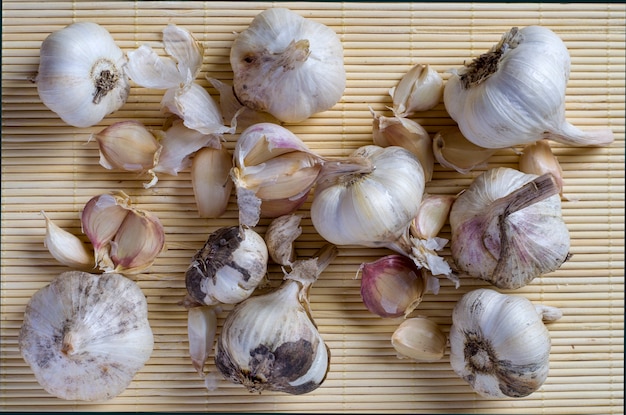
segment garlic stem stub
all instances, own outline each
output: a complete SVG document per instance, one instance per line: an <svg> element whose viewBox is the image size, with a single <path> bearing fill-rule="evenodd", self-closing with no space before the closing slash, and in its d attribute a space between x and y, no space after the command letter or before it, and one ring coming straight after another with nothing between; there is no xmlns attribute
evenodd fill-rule
<svg viewBox="0 0 626 415"><path fill-rule="evenodd" d="M152 354L154 342L153 335L148 319L148 310L146 298L135 282L118 274L96 275L78 271L68 271L54 278L50 284L37 291L28 302L19 336L19 348L24 359L32 369L39 384L49 393L61 399L87 401L104 401L114 398L126 389L137 372L141 370Z"/></svg>
<svg viewBox="0 0 626 415"><path fill-rule="evenodd" d="M267 112L283 122L294 123L301 122L314 114L331 108L341 99L346 85L346 75L343 58L343 45L335 32L325 25L303 17L287 8L275 7L261 12L253 19L248 28L237 34L230 51L230 61L233 72L233 85L235 94L239 102L253 110Z"/></svg>
<svg viewBox="0 0 626 415"><path fill-rule="evenodd" d="M458 70L452 70L444 88L444 102L447 112L457 123L462 133L468 140L481 147L495 149L527 144L543 139L548 139L573 146L600 146L610 144L614 139L613 133L609 128L582 131L567 121L565 114L566 88L570 72L571 59L565 43L550 29L540 26L528 26L521 29L514 27L503 35L499 43L464 67Z"/></svg>
<svg viewBox="0 0 626 415"><path fill-rule="evenodd" d="M118 47L110 33L104 27L92 22L76 22L51 34L41 43L39 67L35 80L39 96L44 104L68 124L75 127L88 127L98 124L103 118L119 109L126 103L130 90L130 84L124 70L127 60L122 50Z"/></svg>

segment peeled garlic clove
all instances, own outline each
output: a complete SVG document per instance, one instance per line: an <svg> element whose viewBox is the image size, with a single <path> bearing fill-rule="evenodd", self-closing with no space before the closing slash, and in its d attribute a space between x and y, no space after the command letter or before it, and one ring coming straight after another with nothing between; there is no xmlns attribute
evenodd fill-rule
<svg viewBox="0 0 626 415"><path fill-rule="evenodd" d="M442 166L451 168L462 174L467 174L474 169L485 165L490 157L497 151L494 149L488 149L477 146L465 138L457 126L454 126L443 130L437 133L433 139L433 152L436 159Z"/></svg>
<svg viewBox="0 0 626 415"><path fill-rule="evenodd" d="M424 239L435 238L447 221L451 207L457 196L447 195L443 195L425 194L420 205L417 215L411 223L410 228L411 235L417 238Z"/></svg>
<svg viewBox="0 0 626 415"><path fill-rule="evenodd" d="M42 210L41 212L46 222L46 232L44 244L54 258L62 264L75 269L88 270L95 268L95 259L92 250L85 245L79 238L56 225Z"/></svg>
<svg viewBox="0 0 626 415"><path fill-rule="evenodd" d="M189 351L193 366L201 377L205 377L204 369L205 363L212 349L217 330L217 314L213 307L202 306L200 307L193 307L188 309L188 331Z"/></svg>
<svg viewBox="0 0 626 415"><path fill-rule="evenodd" d="M570 239L568 230L562 218L559 190L551 174L539 176L523 173L513 169L501 167L489 170L477 177L467 190L458 196L450 211L450 224L452 236L451 247L452 257L459 270L473 277L485 280L499 288L515 289L530 283L534 278L558 269L569 256Z"/></svg>
<svg viewBox="0 0 626 415"><path fill-rule="evenodd" d="M252 21L249 27L237 35L231 48L230 61L234 73L233 83L235 94L241 103L254 110L268 112L281 121L293 123L302 121L314 114L329 109L340 100L346 85L346 77L343 60L343 46L337 34L327 26L304 17L286 8L274 7L259 13Z"/></svg>
<svg viewBox="0 0 626 415"><path fill-rule="evenodd" d="M250 296L266 275L269 256L266 245L262 237L250 228L235 226L219 228L210 235L205 244L194 256L185 276L185 281L188 297L203 305L233 304L240 302Z"/></svg>
<svg viewBox="0 0 626 415"><path fill-rule="evenodd" d="M434 362L440 360L444 354L447 340L446 336L435 322L429 319L421 317L405 319L394 332L391 339L392 345L399 355L398 358L406 358L420 362Z"/></svg>
<svg viewBox="0 0 626 415"><path fill-rule="evenodd" d="M99 195L92 198L85 205L81 213L81 221L82 229L93 245L97 260L100 260L108 249L109 244L118 231L122 223L128 214L131 202L130 197L122 191Z"/></svg>
<svg viewBox="0 0 626 415"><path fill-rule="evenodd" d="M502 294L490 289L476 289L465 294L454 307L449 337L450 341L450 362L453 370L471 386L473 390L482 396L490 398L520 398L531 394L539 389L547 378L549 370L549 359L551 344L549 333L542 320L542 315L529 300L521 296Z"/></svg>
<svg viewBox="0 0 626 415"><path fill-rule="evenodd" d="M385 318L394 318L410 314L421 303L426 287L421 272L409 257L393 254L381 258L373 262L361 264L359 271L361 275L361 296L364 304L371 312Z"/></svg>
<svg viewBox="0 0 626 415"><path fill-rule="evenodd" d="M549 172L555 179L560 192L562 195L563 185L563 171L556 157L553 153L548 140L541 140L525 146L519 160L519 168L521 172L532 174L541 175Z"/></svg>
<svg viewBox="0 0 626 415"><path fill-rule="evenodd" d="M36 292L28 302L18 340L20 352L41 386L50 394L65 400L98 401L111 399L123 392L149 359L153 349L153 336L148 319L148 309L146 299L140 288L133 281L118 274L95 275L78 271L69 271L53 279L50 284Z"/></svg>
<svg viewBox="0 0 626 415"><path fill-rule="evenodd" d="M389 91L390 95L393 100L393 108L394 114L398 117L407 117L411 115L415 112L429 110L439 103L443 93L443 80L440 74L428 65L418 64L410 69L401 79L398 84Z"/></svg>
<svg viewBox="0 0 626 415"><path fill-rule="evenodd" d="M110 256L114 266L114 272L129 274L135 274L144 271L152 265L159 254L164 250L165 244L165 235L163 226L157 216L147 211L132 209L127 215L116 233L114 238L111 242L111 247Z"/></svg>
<svg viewBox="0 0 626 415"><path fill-rule="evenodd" d="M291 265L296 258L295 248L293 244L296 239L301 235L302 231L300 224L302 217L294 214L280 216L272 220L266 231L264 238L267 246L269 254L273 261L281 265Z"/></svg>
<svg viewBox="0 0 626 415"><path fill-rule="evenodd" d="M230 172L233 166L232 157L229 151L224 147L218 149L206 147L196 152L193 157L191 171L191 178L194 196L200 217L207 218L216 218L222 215L226 210L232 189L233 183L230 177Z"/></svg>
<svg viewBox="0 0 626 415"><path fill-rule="evenodd" d="M123 68L127 64L124 52L117 46L112 36L104 27L92 22L77 22L51 34L42 42L39 55L40 59L36 81L38 94L44 104L68 124L77 127L89 127L98 123L106 116L122 107L126 101L130 91L130 84Z"/></svg>

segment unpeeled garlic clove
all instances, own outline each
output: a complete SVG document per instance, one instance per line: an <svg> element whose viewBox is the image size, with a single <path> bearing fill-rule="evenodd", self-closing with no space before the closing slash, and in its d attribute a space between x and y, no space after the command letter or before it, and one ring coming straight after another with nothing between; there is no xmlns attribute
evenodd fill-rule
<svg viewBox="0 0 626 415"><path fill-rule="evenodd" d="M93 245L97 261L107 255L108 246L118 231L122 223L128 214L130 207L131 201L129 196L122 191L99 195L92 198L85 205L81 213L81 220L82 230Z"/></svg>
<svg viewBox="0 0 626 415"><path fill-rule="evenodd" d="M205 377L204 369L205 363L212 349L217 330L217 315L214 307L202 306L198 307L192 307L188 309L188 331L189 351L193 366L201 377Z"/></svg>
<svg viewBox="0 0 626 415"><path fill-rule="evenodd" d="M269 254L273 261L281 265L291 265L296 258L295 248L293 244L296 239L301 235L302 231L300 224L302 217L294 214L279 216L272 220L266 231L264 238L267 245Z"/></svg>
<svg viewBox="0 0 626 415"><path fill-rule="evenodd" d="M549 141L544 139L525 146L519 160L519 170L525 173L535 174L539 176L545 173L550 173L554 177L561 194L563 190L563 172L558 160L552 151Z"/></svg>
<svg viewBox="0 0 626 415"><path fill-rule="evenodd" d="M484 166L489 158L497 151L494 149L488 149L477 146L465 138L458 127L454 126L445 129L438 132L433 139L433 151L435 158L442 166L451 168L462 174L466 174L478 167Z"/></svg>
<svg viewBox="0 0 626 415"><path fill-rule="evenodd" d="M192 159L191 178L194 196L200 217L207 218L216 218L222 215L226 210L232 189L233 183L230 177L230 172L233 166L232 157L229 151L224 147L218 149L209 147L205 147L196 152Z"/></svg>
<svg viewBox="0 0 626 415"><path fill-rule="evenodd" d="M394 318L409 314L421 303L426 286L421 272L410 258L403 255L391 254L372 262L362 264L359 269L361 276L361 297L368 310L381 317L388 318Z"/></svg>
<svg viewBox="0 0 626 415"><path fill-rule="evenodd" d="M443 94L443 80L440 74L428 65L418 64L414 66L404 75L396 86L390 89L389 93L393 100L393 110L395 115L399 117L406 117L411 115L415 112L429 110L439 103Z"/></svg>
<svg viewBox="0 0 626 415"><path fill-rule="evenodd" d="M44 244L54 258L62 264L75 269L82 270L93 270L96 264L93 253L79 238L55 224L42 210L41 212L46 221L46 232Z"/></svg>
<svg viewBox="0 0 626 415"><path fill-rule="evenodd" d="M115 169L133 172L143 172L148 171L154 167L158 159L161 147L151 132L141 123L137 121L123 121L112 124L93 136L98 143L100 154L100 165L108 169Z"/></svg>
<svg viewBox="0 0 626 415"><path fill-rule="evenodd" d="M406 358L420 362L432 362L440 360L444 354L447 341L447 337L441 330L437 323L429 319L422 317L417 317L404 320L394 332L391 339L391 342L394 348L398 353L398 358Z"/></svg>
<svg viewBox="0 0 626 415"><path fill-rule="evenodd" d="M451 207L456 197L451 195L443 195L425 194L423 198L417 215L410 225L411 236L422 239L428 239L436 237L447 221Z"/></svg>

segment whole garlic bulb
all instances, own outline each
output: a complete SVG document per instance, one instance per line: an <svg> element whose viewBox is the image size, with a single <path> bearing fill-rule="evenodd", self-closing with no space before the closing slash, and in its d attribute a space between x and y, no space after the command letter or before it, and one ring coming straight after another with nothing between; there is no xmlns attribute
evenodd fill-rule
<svg viewBox="0 0 626 415"><path fill-rule="evenodd" d="M582 131L565 120L565 93L570 70L570 55L564 43L551 29L539 26L529 26L521 29L515 27L503 35L502 40L489 51L458 71L453 71L444 88L444 104L449 114L457 123L463 135L470 141L483 148L502 148L534 142L545 138L571 145L604 145L613 142L613 132L608 129Z"/></svg>
<svg viewBox="0 0 626 415"><path fill-rule="evenodd" d="M300 122L314 114L329 109L341 99L346 85L346 76L343 60L343 47L336 33L327 26L305 18L286 8L271 8L262 12L255 17L248 28L238 34L231 48L230 61L234 73L233 84L235 93L239 101L251 109L267 112L283 122Z"/></svg>
<svg viewBox="0 0 626 415"><path fill-rule="evenodd" d="M504 294L490 289L476 289L465 294L455 306L452 317L453 321L449 334L450 346L450 362L454 371L482 396L494 398L519 398L529 395L541 387L548 375L551 344L549 333L543 322L556 320L563 316L559 309L541 305L536 306L524 297Z"/></svg>
<svg viewBox="0 0 626 415"><path fill-rule="evenodd" d="M449 218L451 230L451 255L457 267L471 276L488 281L499 288L514 289L524 286L536 277L558 269L568 257L570 242L569 232L562 218L559 188L550 174L539 176L523 173L511 168L500 167L489 170L477 177L467 190L458 196L451 209Z"/></svg>
<svg viewBox="0 0 626 415"><path fill-rule="evenodd" d="M91 401L111 399L123 392L150 357L154 342L148 319L148 309L146 299L140 288L133 281L118 274L96 275L78 271L69 271L58 276L48 285L36 292L28 302L19 336L19 348L24 359L31 367L37 380L45 390L61 399Z"/></svg>
<svg viewBox="0 0 626 415"><path fill-rule="evenodd" d="M116 44L112 36L104 27L92 22L77 22L51 34L43 42L40 49L40 62L35 81L39 95L44 104L68 124L77 127L88 127L97 124L106 116L122 107L126 101L130 91L130 84L123 68L126 63L126 58L123 52Z"/></svg>

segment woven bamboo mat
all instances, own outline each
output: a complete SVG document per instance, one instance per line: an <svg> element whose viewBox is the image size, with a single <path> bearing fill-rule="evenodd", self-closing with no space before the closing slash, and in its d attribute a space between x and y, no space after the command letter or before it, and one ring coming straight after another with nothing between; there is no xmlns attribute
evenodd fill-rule
<svg viewBox="0 0 626 415"><path fill-rule="evenodd" d="M625 8L623 4L373 3L346 2L294 3L260 2L80 2L3 1L2 6L2 100L1 335L0 399L3 411L150 411L498 413L602 414L623 413L624 215ZM336 106L301 123L287 126L315 151L324 156L343 156L372 141L369 105L382 114L391 103L387 92L414 63L428 63L442 74L490 48L510 26L543 25L555 31L568 46L573 62L566 100L567 120L582 128L611 127L616 141L608 147L581 148L552 145L565 173L563 216L571 235L571 259L558 270L515 292L533 300L561 308L565 317L549 326L552 345L549 377L541 389L524 399L492 400L479 397L450 369L448 354L438 363L418 363L397 359L389 338L400 321L380 318L366 311L359 295L360 281L354 277L359 266L391 251L346 246L310 291L313 315L332 353L331 366L326 382L316 391L299 397L276 393L250 394L243 387L222 381L210 392L193 369L187 353L186 311L176 304L185 293L184 272L190 260L215 228L237 223L236 200L232 195L227 212L218 220L198 219L188 169L175 176L162 176L157 186L147 190L142 187L147 177L105 170L98 163L98 148L89 135L119 120L135 119L158 128L164 120L158 106L163 92L134 87L125 106L96 126L84 129L69 127L43 105L30 79L37 69L39 48L46 35L76 21L95 21L108 29L122 49L129 51L146 42L159 49L162 29L171 22L189 29L206 47L200 82L216 97L203 75L207 74L228 83L233 80L228 58L235 32L245 29L257 12L279 4L333 28L343 41L348 81L344 96ZM29 296L67 268L58 264L43 245L45 226L42 209L59 225L80 236L79 210L90 197L119 188L129 194L138 206L155 212L165 225L168 248L147 273L133 277L147 296L155 344L153 355L124 393L110 401L98 404L59 400L43 390L18 352L17 337ZM448 333L453 305L463 293L486 284L466 279L458 290L444 280L439 295L428 294L416 313L430 317ZM467 187L483 168L465 176L437 165L428 192L454 194ZM309 222L309 201L301 208L303 233L295 244L301 256L311 256L323 242ZM441 102L436 108L413 118L433 134L452 123ZM501 150L490 159L489 166L517 167L518 155L511 150ZM272 263L269 278L276 284L283 274ZM269 222L264 218L256 229L262 234ZM236 136L230 136L226 145L233 148ZM447 224L441 236L450 237ZM218 317L222 324L227 308ZM208 370L216 371L210 358Z"/></svg>

